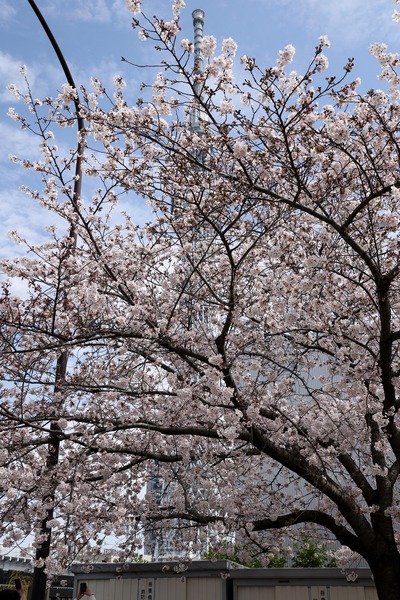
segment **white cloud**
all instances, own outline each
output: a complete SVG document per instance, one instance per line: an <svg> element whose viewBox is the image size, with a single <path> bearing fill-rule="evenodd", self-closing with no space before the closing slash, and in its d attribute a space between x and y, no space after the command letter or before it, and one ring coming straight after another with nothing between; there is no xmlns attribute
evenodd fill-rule
<svg viewBox="0 0 400 600"><path fill-rule="evenodd" d="M318 34L325 34L338 40L343 39L354 44L367 40L370 41L370 37L379 34L386 36L392 27L391 18L393 6L386 0L335 0L335 2L322 2L318 0L281 0L281 9L293 20L299 18L309 31L318 32Z"/></svg>
<svg viewBox="0 0 400 600"><path fill-rule="evenodd" d="M0 102L7 102L11 103L12 97L7 88L8 84L14 83L18 86L18 80L20 80L19 71L23 63L16 58L7 53L0 51Z"/></svg>
<svg viewBox="0 0 400 600"><path fill-rule="evenodd" d="M20 236L28 241L29 244L36 245L44 242L48 237L45 227L50 225L57 221L56 215L40 207L38 203L25 194L16 189L0 190L0 208L2 216L2 226L0 232L0 254L1 258L12 258L26 253L26 248L23 244L21 246L10 240L9 233L16 230Z"/></svg>
<svg viewBox="0 0 400 600"><path fill-rule="evenodd" d="M1 19L0 23L3 25L13 20L14 17L16 16L17 12L15 8L11 3L6 0L0 0L0 9Z"/></svg>
<svg viewBox="0 0 400 600"><path fill-rule="evenodd" d="M10 231L17 230L25 237L34 243L38 243L43 237L43 226L47 221L48 217L28 196L19 192L19 186L23 184L33 184L30 174L17 165L11 164L7 158L8 154L12 153L24 158L33 159L38 157L37 140L18 128L18 123L0 124L0 137L2 141L2 148L5 152L0 154L0 178L2 182L0 193L0 210L2 217L2 225L0 229L0 257L5 258L10 258L25 252L24 248L18 246L10 240L8 235ZM41 185L38 180L37 186Z"/></svg>
<svg viewBox="0 0 400 600"><path fill-rule="evenodd" d="M27 61L27 78L34 97L41 98L48 96L54 96L61 87L61 84L65 82L66 78L61 68L57 64L45 63L37 61L31 62ZM4 52L0 51L0 102L9 104L7 106L15 106L18 100L10 94L7 88L8 84L14 84L20 89L22 94L26 92L26 85L24 80L19 71L24 63L23 60Z"/></svg>
<svg viewBox="0 0 400 600"><path fill-rule="evenodd" d="M113 0L112 3L107 0L69 0L67 9L63 0L52 0L43 8L43 13L48 17L57 18L61 18L73 21L89 23L111 23L118 26L125 23L129 18L129 14L126 5L125 0Z"/></svg>
<svg viewBox="0 0 400 600"><path fill-rule="evenodd" d="M111 12L107 4L106 0L86 0L83 2L80 0L70 0L67 7L64 2L59 0L53 0L44 7L43 12L47 17L58 18L62 17L63 19L82 22L109 22L111 17Z"/></svg>
<svg viewBox="0 0 400 600"><path fill-rule="evenodd" d="M130 23L132 15L127 8L125 0L69 0L67 9L64 0L48 0L42 11L46 17L86 23L109 23L117 27L125 26ZM170 18L172 15L171 5L173 0L146 0L144 8L145 13L151 16L155 14L160 14L164 17Z"/></svg>
<svg viewBox="0 0 400 600"><path fill-rule="evenodd" d="M385 39L390 36L393 29L391 18L393 10L393 5L390 0L335 0L335 2L321 2L321 0L281 0L271 8L271 0L248 0L254 11L260 12L260 7L265 8L266 26L269 20L269 12L275 22L281 21L283 29L306 35L312 34L313 36L326 34L338 43L343 40L354 45L361 42L370 43L372 36L381 35Z"/></svg>
<svg viewBox="0 0 400 600"><path fill-rule="evenodd" d="M21 179L19 171L17 167L11 164L8 157L11 153L21 158L25 158L29 160L33 160L37 159L39 154L38 147L39 140L28 132L20 129L19 124L11 121L11 118L9 123L4 122L0 124L0 138L2 141L2 152L0 155L0 169L3 170L5 168L12 173L18 171L18 179ZM9 182L9 178L11 175L6 177ZM4 177L3 179L3 187L4 185ZM0 171L2 175L4 174Z"/></svg>

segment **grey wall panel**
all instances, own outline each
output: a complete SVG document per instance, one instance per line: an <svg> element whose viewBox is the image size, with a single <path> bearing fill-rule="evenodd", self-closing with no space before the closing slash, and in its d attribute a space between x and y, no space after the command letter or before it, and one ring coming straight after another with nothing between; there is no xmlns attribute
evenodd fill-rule
<svg viewBox="0 0 400 600"><path fill-rule="evenodd" d="M223 586L221 578L208 578L192 577L187 580L187 600L222 600L223 596Z"/></svg>
<svg viewBox="0 0 400 600"><path fill-rule="evenodd" d="M155 591L154 600L187 600L187 583L185 578L177 577L175 578L160 578L156 579L155 584Z"/></svg>
<svg viewBox="0 0 400 600"><path fill-rule="evenodd" d="M309 593L308 586L299 586L277 586L275 589L275 600L309 600Z"/></svg>
<svg viewBox="0 0 400 600"><path fill-rule="evenodd" d="M237 596L236 600L276 600L275 591L275 587L244 586L239 586L237 589Z"/></svg>

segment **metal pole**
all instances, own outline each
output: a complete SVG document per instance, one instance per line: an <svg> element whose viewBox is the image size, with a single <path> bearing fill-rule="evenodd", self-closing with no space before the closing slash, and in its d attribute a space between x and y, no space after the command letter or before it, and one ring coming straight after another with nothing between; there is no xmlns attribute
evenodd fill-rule
<svg viewBox="0 0 400 600"><path fill-rule="evenodd" d="M76 211L81 194L82 180L82 165L84 145L83 143L84 121L79 115L80 101L78 95L74 100L77 118L78 132L78 140L74 187L73 192L72 202ZM45 32L56 54L68 82L73 88L77 89L69 68L61 50L53 34L34 0L27 0L35 13ZM48 596L47 591L47 575L44 567L34 567L30 596L31 600L46 600ZM56 423L50 424L48 455L46 463L49 472L56 468L59 459L60 437L60 430ZM51 548L51 527L47 524L53 517L53 509L49 509L46 516L41 523L40 532L44 535L45 539L36 550L36 560L46 560L49 556ZM62 391L67 371L68 357L67 351L63 350L57 360L54 384L54 393ZM77 244L77 237L75 225L70 224L70 241L69 252L74 254ZM50 490L48 499L52 499L55 490Z"/></svg>

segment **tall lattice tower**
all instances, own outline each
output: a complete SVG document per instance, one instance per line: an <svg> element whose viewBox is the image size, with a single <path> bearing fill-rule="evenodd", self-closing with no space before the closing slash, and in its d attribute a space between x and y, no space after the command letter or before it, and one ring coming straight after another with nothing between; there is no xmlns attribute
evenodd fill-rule
<svg viewBox="0 0 400 600"><path fill-rule="evenodd" d="M204 63L202 47L205 13L202 9L195 9L192 13L194 34L193 90L194 94L193 103L189 115L189 130L193 133L201 134L205 129L207 125L207 118L200 102L202 92L204 68ZM170 532L160 532L149 528L145 534L144 545L144 555L150 555L153 561L165 560L176 554L174 542L174 532L172 527ZM146 493L151 494L153 501L160 504L167 499L171 492L171 483L163 480L159 475L157 465L156 465L146 486ZM206 317L206 310L200 310L202 322ZM203 162L202 153L195 156L199 162ZM175 207L174 197L171 201L172 212Z"/></svg>

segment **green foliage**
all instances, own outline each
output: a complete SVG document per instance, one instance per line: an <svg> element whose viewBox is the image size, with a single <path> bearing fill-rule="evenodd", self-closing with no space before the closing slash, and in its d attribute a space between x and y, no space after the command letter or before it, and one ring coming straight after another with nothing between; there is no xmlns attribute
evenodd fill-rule
<svg viewBox="0 0 400 600"><path fill-rule="evenodd" d="M271 557L268 563L268 568L283 568L287 566L287 557L282 554L278 553L274 553Z"/></svg>
<svg viewBox="0 0 400 600"><path fill-rule="evenodd" d="M143 555L144 554L138 554L134 556L132 560L136 563L144 564L149 562L149 560L145 559Z"/></svg>
<svg viewBox="0 0 400 600"><path fill-rule="evenodd" d="M300 543L294 545L295 553L293 563L293 567L301 567L305 568L316 567L322 568L327 567L337 567L336 558L327 552L325 544L319 544L313 541L306 535Z"/></svg>
<svg viewBox="0 0 400 600"><path fill-rule="evenodd" d="M261 568L262 564L260 560L256 558L247 556L246 548L241 548L235 544L226 544L225 548L211 548L204 554L203 558L206 560L228 560L239 564L249 568Z"/></svg>
<svg viewBox="0 0 400 600"><path fill-rule="evenodd" d="M293 567L308 568L329 568L336 567L337 563L335 558L326 548L325 544L316 542L306 535L299 543L294 544L294 550ZM263 565L260 559L252 557L248 547L241 547L236 544L227 543L217 548L211 548L202 556L206 560L229 560L249 568L261 568ZM271 553L267 553L270 558L267 564L268 568L284 568L288 566L287 556L278 552Z"/></svg>

